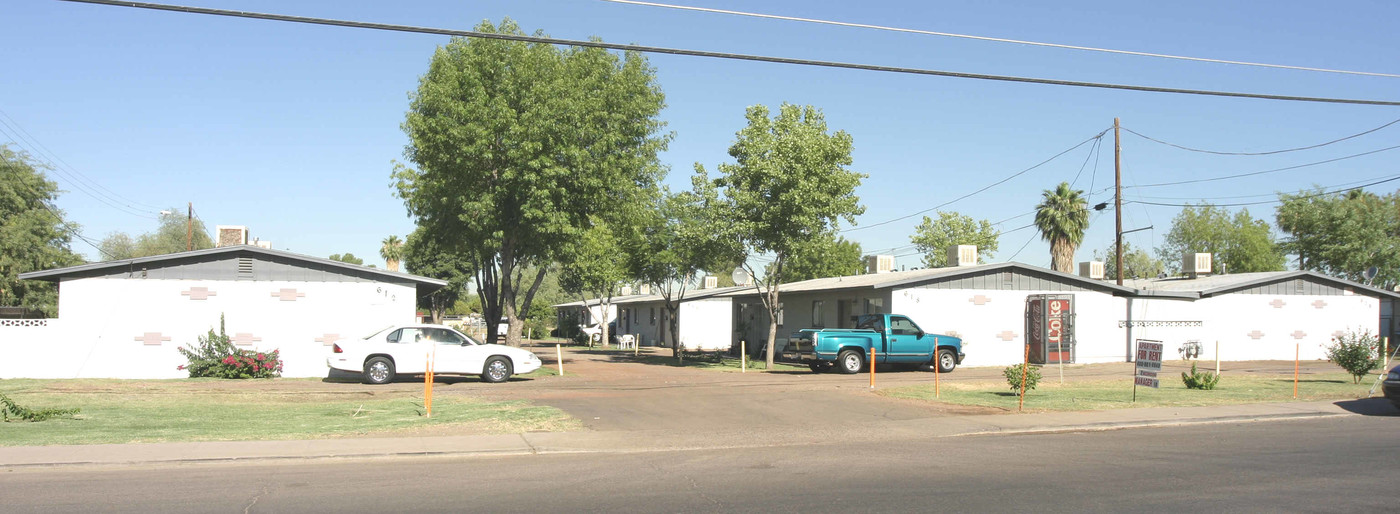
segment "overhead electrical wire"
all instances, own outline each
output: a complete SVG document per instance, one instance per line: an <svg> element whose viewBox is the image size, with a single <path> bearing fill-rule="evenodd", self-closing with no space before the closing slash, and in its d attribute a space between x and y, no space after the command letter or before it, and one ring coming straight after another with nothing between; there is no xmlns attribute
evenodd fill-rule
<svg viewBox="0 0 1400 514"><path fill-rule="evenodd" d="M1149 92L1289 101L1385 106L1400 106L1400 101L1312 97L1118 84L944 71L940 70L755 55L592 41L493 33L297 16L150 3L109 0L62 0L69 2L209 15L390 31L516 41L522 42L701 57L822 67L996 81Z"/></svg>
<svg viewBox="0 0 1400 514"><path fill-rule="evenodd" d="M1303 199L1356 190L1384 183L1400 180L1400 174L1386 179L1375 181L1361 185L1347 188L1321 192L1305 195L1301 195L1294 197ZM1221 207L1260 205L1278 203L1284 200L1275 200L1251 202L1229 203L1213 203L1209 205ZM1160 206L1177 207L1193 207L1193 204L1161 203L1136 200L1124 201L1125 204L1132 203Z"/></svg>
<svg viewBox="0 0 1400 514"><path fill-rule="evenodd" d="M1141 199L1158 200L1204 200L1272 197L1280 194L1275 192L1273 193L1267 193L1247 195L1218 196L1208 197L1174 197L1152 196L1144 196L1140 195L1137 197ZM1347 186L1393 177L1391 176L1377 177L1343 183L1320 186L1321 189L1327 189Z"/></svg>
<svg viewBox="0 0 1400 514"><path fill-rule="evenodd" d="M131 204L139 205L152 210L158 208L122 196L88 177L69 164L29 132L4 110L0 109L0 116L8 120L15 130L23 135L34 145L43 151L50 162L56 169L60 163L70 173L85 181L99 190L106 193L105 196L132 206Z"/></svg>
<svg viewBox="0 0 1400 514"><path fill-rule="evenodd" d="M840 232L845 233L883 225L906 219L944 207L980 193L1006 182L1046 164L1082 146L1103 136L1110 129L1106 129L1092 136L1065 150L1060 152L1049 158L1028 168L1022 170L982 188L936 206L885 221L846 229Z"/></svg>
<svg viewBox="0 0 1400 514"><path fill-rule="evenodd" d="M995 42L1095 52L1189 61L1316 72L1396 78L1400 78L1400 74L1335 69L1197 57L1052 43L934 31L828 20L709 8L630 0L601 0L607 2L741 16L858 28Z"/></svg>
<svg viewBox="0 0 1400 514"><path fill-rule="evenodd" d="M1378 127L1365 131L1329 141L1308 146L1261 152L1232 152L1208 150L1195 148L1165 141L1142 134L1126 127L1119 127L1127 132L1150 141L1188 151L1219 155L1244 156L1252 156L1271 155L1313 149L1348 140L1375 132L1400 123L1399 118Z"/></svg>
<svg viewBox="0 0 1400 514"><path fill-rule="evenodd" d="M1303 168L1345 160L1397 149L1400 145L1388 147L1370 151L1319 161L1279 168L1246 173L1216 177L1171 182L1124 186L1124 189L1157 187L1224 180L1279 172Z"/></svg>
<svg viewBox="0 0 1400 514"><path fill-rule="evenodd" d="M22 150L26 151L30 157L35 159L47 169L52 171L64 180L76 190L87 195L102 204L129 215L150 219L157 219L136 208L121 204L119 200L104 196L101 192L82 182L49 160L28 140L23 138L16 129L10 126L4 119L0 117L0 135L7 137Z"/></svg>
<svg viewBox="0 0 1400 514"><path fill-rule="evenodd" d="M75 227L73 227L71 234L90 245L100 253L98 254L105 256L110 259L115 259L115 257L109 254L98 245L86 237ZM35 202L42 207L57 219L60 222L66 224L70 222L65 221L61 215L43 201Z"/></svg>

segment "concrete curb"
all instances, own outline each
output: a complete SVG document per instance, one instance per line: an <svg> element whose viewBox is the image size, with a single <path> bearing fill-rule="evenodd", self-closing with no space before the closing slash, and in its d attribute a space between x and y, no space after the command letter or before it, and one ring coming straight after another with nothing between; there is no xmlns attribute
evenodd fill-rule
<svg viewBox="0 0 1400 514"><path fill-rule="evenodd" d="M106 466L213 464L296 460L543 455L582 453L632 453L801 446L826 444L854 434L866 434L877 428L889 440L1086 432L1187 425L1297 420L1376 414L1349 410L1330 401L1209 407L1130 409L1107 411L936 417L862 425L806 427L795 437L788 428L770 427L764 429L680 435L669 431L549 432L504 435L210 442L10 447L0 447L0 469ZM768 432L781 432L783 437L776 443Z"/></svg>

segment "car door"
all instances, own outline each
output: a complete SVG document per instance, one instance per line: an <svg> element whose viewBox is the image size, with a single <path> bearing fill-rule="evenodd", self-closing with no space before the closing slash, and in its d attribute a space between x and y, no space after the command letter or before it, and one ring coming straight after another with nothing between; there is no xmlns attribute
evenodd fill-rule
<svg viewBox="0 0 1400 514"><path fill-rule="evenodd" d="M886 362L897 362L914 363L929 362L932 358L932 335L926 336L917 324L905 316L890 316L890 351Z"/></svg>
<svg viewBox="0 0 1400 514"><path fill-rule="evenodd" d="M401 374L407 374L422 373L426 371L427 355L431 349L423 327L403 327L388 336L386 350L394 361L396 371Z"/></svg>
<svg viewBox="0 0 1400 514"><path fill-rule="evenodd" d="M434 352L434 373L473 374L480 373L482 367L477 356L476 346L470 338L453 330L442 328L430 328L426 330Z"/></svg>

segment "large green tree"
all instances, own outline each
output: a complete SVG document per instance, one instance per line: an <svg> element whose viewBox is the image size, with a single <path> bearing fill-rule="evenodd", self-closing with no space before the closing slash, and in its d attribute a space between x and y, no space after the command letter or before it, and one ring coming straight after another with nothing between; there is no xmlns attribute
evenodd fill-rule
<svg viewBox="0 0 1400 514"><path fill-rule="evenodd" d="M934 220L927 216L923 217L922 222L916 228L910 240L923 255L922 259L924 267L943 267L947 265L947 252L952 245L976 245L978 252L978 262L982 263L997 251L1000 233L986 219L980 220L955 212L937 211L938 219Z"/></svg>
<svg viewBox="0 0 1400 514"><path fill-rule="evenodd" d="M621 56L596 48L565 48L505 40L456 38L436 51L412 98L403 128L410 140L405 153L412 166L399 164L394 174L397 192L420 227L442 235L443 251L475 260L476 285L488 320L503 315L509 322L508 343L519 344L521 332L520 312L528 310L549 266L571 243L587 232L589 220L620 207L630 190L652 188L664 172L656 157L670 139L659 116L665 100L646 58L632 51ZM523 35L515 23L507 19L498 27L484 21L475 31Z"/></svg>
<svg viewBox="0 0 1400 514"><path fill-rule="evenodd" d="M173 208L160 212L158 225L155 231L142 234L134 238L122 232L111 233L99 243L103 260L115 260L153 256L184 252L189 249L198 250L213 248L214 244L203 221L194 219L179 209Z"/></svg>
<svg viewBox="0 0 1400 514"><path fill-rule="evenodd" d="M1123 258L1125 279L1140 279L1155 278L1166 270L1162 261L1154 257L1144 249L1135 247L1130 242L1124 241L1124 249ZM1101 256L1095 251L1095 258L1104 261L1105 277L1117 278L1116 246L1111 243Z"/></svg>
<svg viewBox="0 0 1400 514"><path fill-rule="evenodd" d="M565 291L579 296L585 303L586 309L589 297L598 299L601 319L595 320L601 328L601 341L606 343L611 336L607 318L612 309L612 299L620 293L622 285L630 276L628 257L623 240L625 233L630 227L620 226L616 230L609 223L595 217L590 226L570 244L570 248L560 266L561 274L559 284Z"/></svg>
<svg viewBox="0 0 1400 514"><path fill-rule="evenodd" d="M12 151L7 145L0 145L0 306L19 307L40 311L49 316L56 316L57 292L54 284L44 281L21 281L17 277L21 273L81 264L82 259L69 248L71 239L77 232L77 226L64 220L61 212L53 204L59 194L57 184L46 177L44 165L34 161L25 153Z"/></svg>
<svg viewBox="0 0 1400 514"><path fill-rule="evenodd" d="M786 281L791 282L828 277L857 275L863 271L862 250L860 244L832 234L828 233L821 237L815 238L807 245L797 248L789 258L785 266Z"/></svg>
<svg viewBox="0 0 1400 514"><path fill-rule="evenodd" d="M1088 215L1087 202L1082 195L1084 191L1072 189L1068 182L1062 182L1054 190L1044 190L1042 203L1037 206L1034 222L1042 238L1050 243L1050 250L1052 258L1052 269L1067 273L1074 273L1074 254L1081 243L1088 226Z"/></svg>
<svg viewBox="0 0 1400 514"><path fill-rule="evenodd" d="M735 261L720 262L724 255L725 245L711 228L725 222L717 217L718 211L706 208L717 202L713 189L709 188L702 175L694 175L692 179L696 190L673 193L666 189L662 190L652 209L646 209L640 212L639 235L631 240L635 247L629 252L631 273L639 280L652 286L654 294L659 295L668 314L666 327L674 358L681 359L683 349L679 346L678 311L680 303L702 277L704 269L733 270ZM726 273L718 273L718 279L732 281Z"/></svg>
<svg viewBox="0 0 1400 514"><path fill-rule="evenodd" d="M780 305L779 286L787 277L785 267L794 253L835 231L841 219L853 225L855 217L865 211L854 191L865 175L847 168L851 164L852 137L844 131L829 133L823 114L817 108L784 103L771 118L769 108L761 105L749 107L746 112L747 126L739 131L728 153L736 162L717 165L720 176L711 184L720 193L711 208L718 208L731 223L714 228L719 239L731 244L746 269L756 277L755 287L768 314L767 363L772 368ZM760 255L772 257L765 274L758 275L747 257ZM704 185L704 167L696 166L702 178L697 184Z"/></svg>
<svg viewBox="0 0 1400 514"><path fill-rule="evenodd" d="M1212 271L1216 273L1240 273L1284 270L1285 258L1277 245L1267 222L1252 217L1246 208L1233 214L1221 207L1203 203L1197 206L1186 206L1173 220L1172 226L1157 252L1169 272L1178 273L1182 271L1183 260L1188 253L1212 253Z"/></svg>
<svg viewBox="0 0 1400 514"><path fill-rule="evenodd" d="M1276 222L1285 236L1279 246L1284 252L1298 257L1300 269L1310 270L1358 281L1364 281L1363 272L1373 265L1380 271L1374 280L1380 284L1400 284L1400 194L1394 193L1382 196L1359 190L1331 194L1319 190L1280 195L1281 204L1276 211Z"/></svg>
<svg viewBox="0 0 1400 514"><path fill-rule="evenodd" d="M449 309L453 308L466 292L467 284L474 275L475 259L457 254L448 253L443 249L450 247L449 243L433 232L420 227L410 234L403 246L403 263L408 272L447 281L447 285L418 298L417 307L427 309L434 323L441 323L443 314ZM486 317L488 327L494 327L496 318ZM488 335L496 330L487 330Z"/></svg>

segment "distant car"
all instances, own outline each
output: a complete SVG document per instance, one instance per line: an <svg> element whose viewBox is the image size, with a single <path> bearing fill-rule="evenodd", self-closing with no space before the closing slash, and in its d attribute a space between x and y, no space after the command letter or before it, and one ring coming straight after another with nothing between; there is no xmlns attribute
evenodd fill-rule
<svg viewBox="0 0 1400 514"><path fill-rule="evenodd" d="M358 340L347 340L334 344L332 355L327 358L329 368L363 374L364 381L373 384L390 383L397 374L425 374L428 360L432 358L434 374L480 375L483 381L497 383L507 381L513 374L533 372L542 366L540 359L534 353L515 347L482 343L449 327L438 325L417 324L388 327Z"/></svg>
<svg viewBox="0 0 1400 514"><path fill-rule="evenodd" d="M1382 386L1384 396L1398 409L1400 409L1400 366L1396 366L1389 371L1384 380Z"/></svg>

